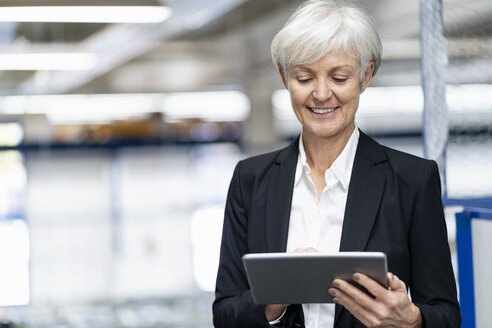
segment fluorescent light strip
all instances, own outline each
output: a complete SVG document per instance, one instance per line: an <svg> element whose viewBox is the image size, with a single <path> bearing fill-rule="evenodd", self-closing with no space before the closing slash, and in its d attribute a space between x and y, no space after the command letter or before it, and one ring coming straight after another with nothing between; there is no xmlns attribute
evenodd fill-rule
<svg viewBox="0 0 492 328"><path fill-rule="evenodd" d="M250 102L246 95L239 91L180 93L162 94L112 94L74 95L50 95L12 96L0 97L0 114L14 115L33 114L45 114L52 124L70 124L105 123L115 120L122 120L134 117L142 117L150 113L162 112L166 121L177 121L185 119L199 118L205 121L214 122L243 121L249 116L250 108Z"/></svg>
<svg viewBox="0 0 492 328"><path fill-rule="evenodd" d="M247 96L243 93L239 91L218 91L216 92L205 92L177 93L165 95L162 102L162 111L166 118L173 120L180 119L195 118L199 118L205 121L242 121L247 119L250 113L250 102Z"/></svg>
<svg viewBox="0 0 492 328"><path fill-rule="evenodd" d="M24 7L4 7L0 8L0 21L7 22L47 22L88 23L157 23L165 21L170 15L171 11L169 7L159 6L26 6Z"/></svg>
<svg viewBox="0 0 492 328"><path fill-rule="evenodd" d="M97 56L89 53L4 53L0 55L0 70L27 70L31 71L44 70L89 70L94 68L97 63Z"/></svg>

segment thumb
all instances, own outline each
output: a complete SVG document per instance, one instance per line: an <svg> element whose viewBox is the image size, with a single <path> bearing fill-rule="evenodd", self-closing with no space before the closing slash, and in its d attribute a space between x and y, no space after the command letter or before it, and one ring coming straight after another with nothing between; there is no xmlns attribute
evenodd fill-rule
<svg viewBox="0 0 492 328"><path fill-rule="evenodd" d="M390 272L389 272L387 278L388 276L388 284L391 290L396 291L406 291L406 286L404 282L400 280L397 276Z"/></svg>

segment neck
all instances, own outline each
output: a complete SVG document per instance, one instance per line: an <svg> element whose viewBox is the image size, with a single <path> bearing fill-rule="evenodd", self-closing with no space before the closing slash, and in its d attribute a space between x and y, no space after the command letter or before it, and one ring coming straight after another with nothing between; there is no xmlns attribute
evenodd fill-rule
<svg viewBox="0 0 492 328"><path fill-rule="evenodd" d="M313 170L323 172L330 168L341 153L351 136L355 128L355 126L339 135L327 138L323 137L319 137L309 133L303 133L302 141L306 155L306 160L312 171Z"/></svg>

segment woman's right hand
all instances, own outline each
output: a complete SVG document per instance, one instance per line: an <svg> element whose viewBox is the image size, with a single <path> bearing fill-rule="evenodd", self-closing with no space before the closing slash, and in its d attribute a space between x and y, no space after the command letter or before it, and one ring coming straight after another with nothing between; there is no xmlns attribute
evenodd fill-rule
<svg viewBox="0 0 492 328"><path fill-rule="evenodd" d="M265 309L267 321L271 322L280 318L289 304L268 304Z"/></svg>
<svg viewBox="0 0 492 328"><path fill-rule="evenodd" d="M285 310L290 304L268 304L265 309L267 321L271 322L278 319L279 319L284 312ZM307 247L309 248L298 248L294 250L294 253L304 253L315 252L319 252L318 250L312 247Z"/></svg>

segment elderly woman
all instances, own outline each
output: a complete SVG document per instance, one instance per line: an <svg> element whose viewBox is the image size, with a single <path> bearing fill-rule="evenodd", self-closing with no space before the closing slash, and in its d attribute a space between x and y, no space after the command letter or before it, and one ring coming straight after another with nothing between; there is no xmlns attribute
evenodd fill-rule
<svg viewBox="0 0 492 328"><path fill-rule="evenodd" d="M312 0L299 7L272 42L272 56L285 86L289 91L293 109L302 126L302 133L294 143L278 151L246 159L238 163L232 178L226 206L221 253L213 310L215 327L229 328L256 327L459 327L460 318L441 199L439 175L436 163L382 146L359 130L354 122L360 96L379 67L382 46L373 21L360 9L345 2ZM388 262L388 290L361 273L354 274L353 279L366 288L370 295L339 279L334 280L329 291L337 304L257 305L253 301L241 259L244 254L262 252L295 252L379 251L386 253Z"/></svg>

